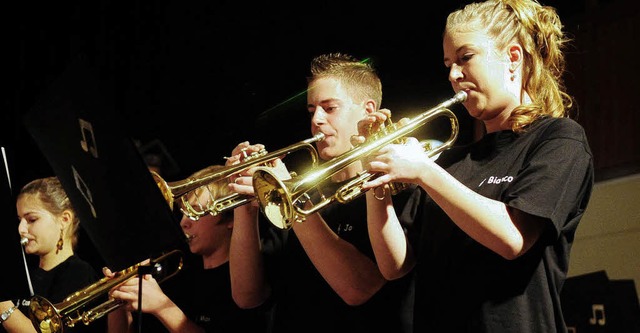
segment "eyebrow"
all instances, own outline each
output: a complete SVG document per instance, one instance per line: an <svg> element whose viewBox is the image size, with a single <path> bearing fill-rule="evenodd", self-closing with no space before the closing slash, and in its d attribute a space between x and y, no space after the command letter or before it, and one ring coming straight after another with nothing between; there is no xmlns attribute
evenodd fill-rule
<svg viewBox="0 0 640 333"><path fill-rule="evenodd" d="M24 216L19 216L19 215L17 216L20 221L21 218L25 218L25 219L29 217L34 216L34 215L37 216L37 212L29 211L22 215Z"/></svg>
<svg viewBox="0 0 640 333"><path fill-rule="evenodd" d="M462 49L467 48L473 48L474 44L467 43L462 45L455 50L455 54L457 55ZM445 63L450 60L449 58L445 57L444 60Z"/></svg>
<svg viewBox="0 0 640 333"><path fill-rule="evenodd" d="M334 98L331 98L327 99L320 101L321 102L316 105L324 105L341 101L340 99ZM313 107L317 106L314 104L308 103L307 106L307 108Z"/></svg>

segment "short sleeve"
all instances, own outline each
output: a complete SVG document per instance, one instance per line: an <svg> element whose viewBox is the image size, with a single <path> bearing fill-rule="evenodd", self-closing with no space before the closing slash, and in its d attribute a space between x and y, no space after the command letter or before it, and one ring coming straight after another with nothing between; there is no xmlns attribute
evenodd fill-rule
<svg viewBox="0 0 640 333"><path fill-rule="evenodd" d="M593 185L593 167L592 156L583 130L578 124L568 119L562 119L553 123L544 130L528 151L525 162L516 179L509 187L505 195L505 204L530 214L549 219L553 222L558 234L565 224L573 216L582 213L581 209L586 208L586 200L589 196Z"/></svg>

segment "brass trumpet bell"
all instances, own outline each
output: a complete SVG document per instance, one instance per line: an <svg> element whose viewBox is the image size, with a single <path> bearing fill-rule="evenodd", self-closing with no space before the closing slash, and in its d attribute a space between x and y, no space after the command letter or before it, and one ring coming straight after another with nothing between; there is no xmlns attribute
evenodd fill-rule
<svg viewBox="0 0 640 333"><path fill-rule="evenodd" d="M361 195L365 192L361 187L365 182L380 175L364 171L335 190L326 191L331 187L331 176L387 145L401 140L406 136L431 121L442 116L449 118L451 129L449 138L436 148L429 147L427 141L420 142L428 156L431 157L450 147L457 138L459 128L457 119L454 113L448 109L455 104L464 102L467 96L466 92L460 91L455 96L420 114L400 127L393 126L386 129L384 133L377 133L361 145L314 168L302 176L284 181L275 176L269 168L260 168L253 173L253 184L262 212L274 226L283 229L291 228L293 222L303 222L308 215L318 212L331 203L335 201L346 203ZM389 184L392 189L391 194L404 189L403 184Z"/></svg>

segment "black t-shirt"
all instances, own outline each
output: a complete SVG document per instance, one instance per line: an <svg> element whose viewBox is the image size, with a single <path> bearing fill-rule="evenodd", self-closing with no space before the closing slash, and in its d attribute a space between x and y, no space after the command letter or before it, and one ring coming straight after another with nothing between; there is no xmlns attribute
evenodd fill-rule
<svg viewBox="0 0 640 333"><path fill-rule="evenodd" d="M67 313L74 303L64 299L86 288L101 278L92 266L74 254L66 260L49 271L37 268L31 272L31 278L34 294L43 298L52 303L61 314ZM106 317L97 320L87 326L80 321L72 328L65 326L64 332L74 333L87 332L106 332ZM96 301L86 303L86 306L81 308L80 311L88 310L106 300L107 294L96 297ZM29 307L25 302L21 302L20 310L28 317L29 311ZM72 299L79 301L83 299L84 292Z"/></svg>
<svg viewBox="0 0 640 333"><path fill-rule="evenodd" d="M411 332L412 321L413 281L412 273L401 279L387 282L380 291L364 304L359 306L351 306L345 303L323 278L306 254L292 229L287 232L283 248L276 261L277 268L270 273L274 288L274 296L275 306L273 332L343 332L347 333L380 331L387 332ZM328 225L339 237L352 244L375 262L373 251L368 234L366 215L366 199L364 195L345 204L333 203L323 209L320 213ZM402 209L409 196L418 189L413 187L395 195L394 201L397 211L415 212L415 210ZM408 214L401 219L407 233L415 232L413 226L414 217Z"/></svg>
<svg viewBox="0 0 640 333"><path fill-rule="evenodd" d="M502 202L511 207L548 220L544 234L526 254L514 260L507 260L472 239L457 227L435 203L424 195L426 208L416 272L415 326L417 332L519 332L566 332L559 296L568 270L569 254L577 226L586 208L593 185L593 161L584 131L576 122L567 118L547 118L536 122L524 133L519 135L507 130L487 135L480 141L465 147L456 147L444 152L437 161L453 176L471 189L482 195Z"/></svg>
<svg viewBox="0 0 640 333"><path fill-rule="evenodd" d="M226 332L243 333L267 333L268 317L268 304L252 309L241 309L235 303L231 295L230 275L228 262L218 267L206 270L202 266L201 256L197 258L192 258L178 274L162 282L161 286L163 290L185 314L189 318L208 332L222 333ZM153 316L144 314L142 326L145 332L167 332L166 328Z"/></svg>

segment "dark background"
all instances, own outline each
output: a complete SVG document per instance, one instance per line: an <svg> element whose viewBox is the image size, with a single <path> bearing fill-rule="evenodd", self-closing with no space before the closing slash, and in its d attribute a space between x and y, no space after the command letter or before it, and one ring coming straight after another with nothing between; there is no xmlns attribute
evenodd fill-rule
<svg viewBox="0 0 640 333"><path fill-rule="evenodd" d="M415 2L393 1L376 5L367 2L321 1L291 4L266 2L212 1L76 1L21 1L2 11L2 78L4 82L0 131L0 143L6 150L14 193L31 179L52 175L53 171L24 127L23 118L34 105L39 97L78 55L83 55L94 65L104 86L104 96L113 103L113 115L141 150L162 154L166 181L179 180L209 164L222 164L235 145L244 140L263 143L272 151L309 137L309 127L306 108L305 79L311 58L322 53L343 52L372 61L383 81L383 107L391 109L397 116L411 116L451 96L452 92L446 78L447 72L442 63L441 33L447 13L468 1ZM640 142L637 127L640 122L634 97L639 90L635 54L630 48L638 35L638 3L632 0L550 1L542 2L556 7L574 41L568 55L567 87L577 102L577 119L586 129L595 156L597 180L604 180L640 171ZM4 201L1 229L3 236L15 232L15 203L10 194ZM463 109L454 109L462 125L458 143L472 141L474 125ZM89 257L96 255L86 242L82 250Z"/></svg>
<svg viewBox="0 0 640 333"><path fill-rule="evenodd" d="M210 164L221 163L237 143L246 140L265 143L271 151L309 137L309 128L305 105L305 78L311 58L318 54L336 51L350 53L362 59L370 58L382 77L384 95L382 105L399 115L412 115L450 96L451 92L442 63L441 34L447 13L461 5L464 1L448 1L425 4L393 2L378 5L332 1L320 1L301 6L262 2L253 4L227 1L150 2L140 1L102 1L39 2L21 2L16 11L7 13L15 24L11 25L8 71L15 73L8 87L11 95L7 105L3 130L13 148L13 177L17 185L39 176L49 174L47 162L40 158L22 124L22 117L33 105L38 96L54 81L77 55L84 54L95 65L105 86L105 95L115 106L114 114L133 139L145 149L156 150L163 147L174 162L165 176L178 179ZM577 1L555 2L562 13L570 17L584 11L584 4ZM460 143L470 138L466 111L458 112L463 129L460 134Z"/></svg>

